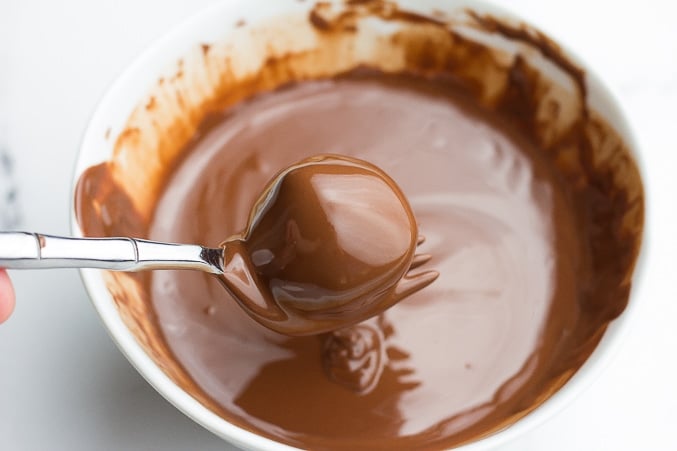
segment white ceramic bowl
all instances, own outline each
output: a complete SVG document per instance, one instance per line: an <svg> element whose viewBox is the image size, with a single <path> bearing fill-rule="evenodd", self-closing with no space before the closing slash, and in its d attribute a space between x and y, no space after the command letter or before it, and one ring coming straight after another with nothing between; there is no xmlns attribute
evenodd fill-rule
<svg viewBox="0 0 677 451"><path fill-rule="evenodd" d="M217 4L195 16L163 38L157 41L123 72L100 102L85 132L75 170L74 184L86 168L109 158L112 153L114 140L105 138L109 135L115 136L122 131L130 114L148 93L160 77L175 69L177 62L202 42L218 42L228 38L238 20L243 19L250 24L284 13L308 14L309 3L296 0L238 0ZM250 449L279 450L292 448L262 437L231 424L205 407L171 381L145 352L125 325L104 282L101 271L85 269L81 271L82 278L92 300L106 327L122 352L151 385L175 406L195 421L219 436L239 446ZM493 449L541 423L580 394L608 363L621 344L621 338L635 310L633 298L623 314L610 325L596 349L584 365L561 389L535 410L506 429L460 448L466 451ZM637 145L632 133L616 101L596 76L589 71L584 63L567 51L570 58L586 70L590 104L614 127L637 156ZM429 0L419 1L398 1L404 7L425 12L434 9L446 11L460 10L467 7L502 18L518 20L507 12L487 4L474 1ZM82 235L73 212L72 225L74 236ZM635 285L639 277L635 274Z"/></svg>

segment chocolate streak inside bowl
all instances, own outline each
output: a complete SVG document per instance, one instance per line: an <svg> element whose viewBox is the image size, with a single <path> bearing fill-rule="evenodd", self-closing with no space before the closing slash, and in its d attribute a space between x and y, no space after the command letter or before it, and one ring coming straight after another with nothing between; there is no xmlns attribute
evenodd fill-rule
<svg viewBox="0 0 677 451"><path fill-rule="evenodd" d="M315 153L341 153L371 161L391 175L408 197L426 241L421 249L434 255L430 265L441 272L438 281L379 316L348 329L315 337L289 338L269 332L243 314L212 277L197 273L105 274L106 282L122 317L143 348L176 384L228 421L272 439L304 448L369 449L443 448L472 441L510 425L542 403L576 372L595 348L610 321L622 313L627 303L643 225L643 190L636 164L619 134L589 104L585 74L547 37L528 27L473 12L409 12L385 1L362 1L343 4L317 3L307 13L234 28L231 42L205 44L181 61L175 75L161 78L116 139L112 158L82 173L74 202L82 231L89 236L129 235L213 246L245 227L249 208L265 183L281 168Z"/></svg>

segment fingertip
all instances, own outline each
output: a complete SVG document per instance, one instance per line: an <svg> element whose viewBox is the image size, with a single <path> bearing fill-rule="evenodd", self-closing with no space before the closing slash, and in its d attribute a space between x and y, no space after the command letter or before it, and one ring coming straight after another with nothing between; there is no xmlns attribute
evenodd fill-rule
<svg viewBox="0 0 677 451"><path fill-rule="evenodd" d="M0 269L0 323L4 322L9 318L13 311L15 306L15 292L11 281L5 270Z"/></svg>

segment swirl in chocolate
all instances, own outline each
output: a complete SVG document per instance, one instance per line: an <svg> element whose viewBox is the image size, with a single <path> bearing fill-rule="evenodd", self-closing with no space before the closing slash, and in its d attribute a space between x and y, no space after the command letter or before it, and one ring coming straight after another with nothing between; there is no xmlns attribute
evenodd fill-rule
<svg viewBox="0 0 677 451"><path fill-rule="evenodd" d="M385 317L381 315L374 319L363 322L355 326L335 331L327 335L324 342L322 354L322 361L325 372L331 380L359 394L366 394L372 391L378 383L387 361L384 345L384 329L380 326Z"/></svg>

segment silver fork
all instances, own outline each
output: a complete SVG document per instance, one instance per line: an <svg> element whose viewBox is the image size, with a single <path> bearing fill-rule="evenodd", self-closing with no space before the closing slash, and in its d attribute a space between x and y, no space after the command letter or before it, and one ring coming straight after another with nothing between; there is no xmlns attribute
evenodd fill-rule
<svg viewBox="0 0 677 451"><path fill-rule="evenodd" d="M282 310L282 306L270 300L267 294L251 296L251 289L242 289L242 268L226 266L223 248L210 248L192 244L167 243L126 237L110 238L83 238L65 237L26 232L0 232L0 267L19 269L64 268L96 268L117 271L137 271L161 269L183 269L198 270L221 276L222 283L247 313L266 327L290 335L304 335L318 333L317 324L304 314L293 309ZM366 316L376 314L433 282L438 276L437 271L425 271L414 274L409 272L430 260L431 256L427 254L415 254L407 271L391 290L384 290L376 303L363 303L362 307ZM352 318L346 316L344 325L341 318L334 318L334 329L341 328L351 324ZM423 238L419 237L417 245L423 243Z"/></svg>
<svg viewBox="0 0 677 451"><path fill-rule="evenodd" d="M57 236L28 232L17 231L15 232L0 232L0 267L11 269L87 268L93 268L131 272L160 269L185 269L198 270L214 274L224 274L223 248L208 248L199 245L162 242L126 237L104 238L81 238ZM428 254L416 254L409 268L414 269L428 262L432 256ZM417 246L423 243L424 237L418 237Z"/></svg>

